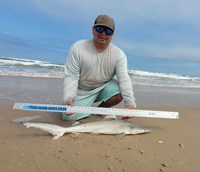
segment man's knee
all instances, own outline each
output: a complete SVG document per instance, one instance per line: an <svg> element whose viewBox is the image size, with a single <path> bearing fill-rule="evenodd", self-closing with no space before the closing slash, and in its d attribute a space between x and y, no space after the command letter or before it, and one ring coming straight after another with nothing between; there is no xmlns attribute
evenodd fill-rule
<svg viewBox="0 0 200 172"><path fill-rule="evenodd" d="M104 102L110 104L115 105L121 102L123 99L122 95L120 93L116 95L115 95L106 101Z"/></svg>
<svg viewBox="0 0 200 172"><path fill-rule="evenodd" d="M112 97L108 100L109 102L109 100L117 103L120 103L123 99L122 95L120 93Z"/></svg>

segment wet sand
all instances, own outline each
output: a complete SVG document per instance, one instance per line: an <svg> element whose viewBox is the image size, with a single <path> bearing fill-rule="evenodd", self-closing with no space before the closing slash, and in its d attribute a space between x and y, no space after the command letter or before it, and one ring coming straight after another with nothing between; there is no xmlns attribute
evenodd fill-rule
<svg viewBox="0 0 200 172"><path fill-rule="evenodd" d="M37 171L60 172L68 171L73 172L104 172L108 171L147 172L163 171L164 172L186 172L191 171L196 172L200 171L199 160L200 162L200 152L199 148L200 142L199 132L200 110L200 89L139 86L135 86L135 94L137 101L138 109L176 111L180 113L180 120L165 119L135 118L128 120L130 121L151 128L151 132L147 134L127 136L115 135L67 134L57 140L52 140L52 136L45 132L32 128L28 129L21 125L12 122L13 119L38 115L41 117L33 121L51 123L63 126L67 126L71 123L60 120L60 114L56 113L12 110L14 102L44 103L57 104L62 104L62 79L15 77L10 77L0 76L0 138L0 160L1 162L0 171L11 172L9 171L21 172L26 171L33 172ZM122 102L117 108L124 108Z"/></svg>

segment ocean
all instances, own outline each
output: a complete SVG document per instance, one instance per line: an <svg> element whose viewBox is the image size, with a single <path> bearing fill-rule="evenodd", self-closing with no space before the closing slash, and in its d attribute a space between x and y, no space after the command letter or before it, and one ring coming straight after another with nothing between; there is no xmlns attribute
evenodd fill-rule
<svg viewBox="0 0 200 172"><path fill-rule="evenodd" d="M64 65L50 62L35 60L24 59L16 58L8 58L0 57L0 75L3 76L16 76L37 77L44 77L59 78L63 78L64 76ZM200 88L200 77L196 77L186 76L174 74L160 73L156 73L145 71L133 70L129 70L129 74L132 80L134 85L142 85L157 86L178 87L196 88Z"/></svg>

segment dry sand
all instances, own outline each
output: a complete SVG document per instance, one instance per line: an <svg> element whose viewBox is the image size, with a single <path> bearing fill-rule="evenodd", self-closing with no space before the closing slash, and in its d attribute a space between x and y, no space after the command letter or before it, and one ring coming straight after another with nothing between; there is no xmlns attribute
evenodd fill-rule
<svg viewBox="0 0 200 172"><path fill-rule="evenodd" d="M135 92L138 103L138 109L146 109L159 110L178 111L180 114L180 120L138 118L129 119L131 121L146 126L152 129L151 133L139 135L125 136L123 137L116 135L67 134L57 140L52 140L52 136L45 132L38 130L32 128L28 129L21 125L12 122L12 120L20 117L24 117L40 115L40 118L33 121L51 123L63 126L70 125L65 121L61 121L59 113L54 113L22 111L12 109L14 102L22 101L25 102L54 103L58 104L62 99L62 79L54 79L15 77L0 77L0 104L0 109L0 160L1 162L0 171L5 172L34 172L39 171L52 172L56 171L61 172L104 172L111 171L116 172L120 171L135 172L154 172L158 171L169 172L200 172L200 151L199 147L200 143L199 130L200 112L199 89L167 88L155 87L135 86ZM122 104L117 107L123 107Z"/></svg>

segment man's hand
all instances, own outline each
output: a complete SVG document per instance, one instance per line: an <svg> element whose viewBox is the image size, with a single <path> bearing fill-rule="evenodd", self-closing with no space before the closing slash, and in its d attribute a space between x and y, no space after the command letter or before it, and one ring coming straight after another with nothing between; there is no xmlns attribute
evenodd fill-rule
<svg viewBox="0 0 200 172"><path fill-rule="evenodd" d="M137 108L133 105L129 105L125 108L128 109L135 109Z"/></svg>
<svg viewBox="0 0 200 172"><path fill-rule="evenodd" d="M67 101L63 104L69 106L74 106L74 103L71 101ZM67 115L72 115L74 113L72 112L66 112Z"/></svg>
<svg viewBox="0 0 200 172"><path fill-rule="evenodd" d="M129 105L125 108L128 109L133 110L137 108L133 105ZM125 116L120 119L124 120L128 120L130 118L134 118L131 116L132 117L126 116Z"/></svg>

